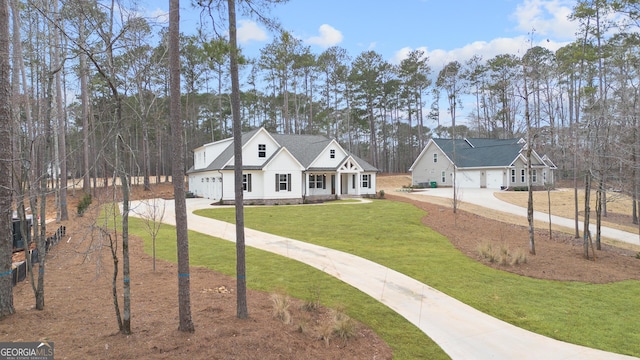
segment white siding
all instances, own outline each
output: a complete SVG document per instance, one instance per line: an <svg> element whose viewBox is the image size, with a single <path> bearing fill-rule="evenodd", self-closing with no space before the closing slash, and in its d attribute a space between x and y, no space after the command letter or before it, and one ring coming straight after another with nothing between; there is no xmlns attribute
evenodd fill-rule
<svg viewBox="0 0 640 360"><path fill-rule="evenodd" d="M267 132L261 129L243 146L242 154L243 158L243 164L246 166L259 166L264 164L274 153L278 151L280 147ZM265 145L265 157L259 157L259 145Z"/></svg>
<svg viewBox="0 0 640 360"><path fill-rule="evenodd" d="M332 140L327 146L316 158L309 167L312 168L337 168L347 155L345 151L341 148L339 144ZM332 150L335 152L333 159L331 154Z"/></svg>
<svg viewBox="0 0 640 360"><path fill-rule="evenodd" d="M217 142L207 144L195 150L194 151L194 169L202 169L208 167L214 159L218 157L227 147L231 145L232 141L233 140L228 139Z"/></svg>
<svg viewBox="0 0 640 360"><path fill-rule="evenodd" d="M264 199L279 199L302 198L303 192L303 172L304 168L293 158L289 152L284 150L279 152L275 158L270 161L268 165L264 167L263 178L262 185L263 183ZM276 191L276 182L275 178L276 174L291 174L291 178L290 182L291 188L286 191Z"/></svg>

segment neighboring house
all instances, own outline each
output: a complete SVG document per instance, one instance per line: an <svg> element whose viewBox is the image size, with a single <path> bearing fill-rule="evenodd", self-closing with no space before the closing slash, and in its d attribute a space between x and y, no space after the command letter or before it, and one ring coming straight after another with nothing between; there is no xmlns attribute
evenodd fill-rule
<svg viewBox="0 0 640 360"><path fill-rule="evenodd" d="M263 128L259 128L242 135L243 185L243 201L248 204L295 204L311 201L346 197L375 195L377 169L343 149L337 141L314 135L286 135L272 134ZM235 202L233 137L204 145L194 150L194 166L187 171L189 191L197 196L211 199L224 204L231 204Z"/></svg>
<svg viewBox="0 0 640 360"><path fill-rule="evenodd" d="M515 139L441 139L431 139L415 161L409 170L412 174L412 184L427 186L453 186L454 167L455 163L456 186L462 188L483 188L504 189L526 187L529 181L527 174L527 146L525 141L519 137ZM541 157L532 149L531 157L532 177L532 186L541 188L548 184L554 184L554 171L556 167L546 155Z"/></svg>

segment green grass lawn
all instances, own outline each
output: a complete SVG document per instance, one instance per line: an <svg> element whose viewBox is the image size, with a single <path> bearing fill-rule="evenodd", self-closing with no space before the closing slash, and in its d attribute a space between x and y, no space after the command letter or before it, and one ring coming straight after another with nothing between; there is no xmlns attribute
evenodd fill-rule
<svg viewBox="0 0 640 360"><path fill-rule="evenodd" d="M245 207L245 223L247 227L355 254L399 271L450 295L484 312L518 326L559 340L627 355L640 356L640 314L635 307L640 297L640 281L627 281L609 284L593 284L532 279L493 269L468 258L455 249L446 238L421 224L421 217L426 214L408 203L378 200L368 204L345 204L335 203L317 206ZM231 222L234 220L234 208L199 210L197 214Z"/></svg>
<svg viewBox="0 0 640 360"><path fill-rule="evenodd" d="M318 294L323 305L331 308L342 307L353 318L369 326L393 348L395 359L448 359L447 355L432 340L416 327L399 315L374 299L349 285L308 265L275 254L248 247L246 251L247 271L247 283L250 288L268 292L283 289L290 295L297 298L310 301ZM235 277L235 243L189 231L190 262L191 266L202 266ZM162 225L156 241L156 254L158 258L176 262L175 227ZM151 253L151 239L141 219L130 218L130 233L145 238L145 252ZM251 313L251 300L249 299L249 313Z"/></svg>

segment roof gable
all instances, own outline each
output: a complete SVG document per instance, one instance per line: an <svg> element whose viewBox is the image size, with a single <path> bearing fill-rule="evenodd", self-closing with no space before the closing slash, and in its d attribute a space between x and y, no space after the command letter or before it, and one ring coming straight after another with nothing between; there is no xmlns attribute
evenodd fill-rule
<svg viewBox="0 0 640 360"><path fill-rule="evenodd" d="M331 169L337 169L345 158L350 157L365 171L372 172L379 171L367 162L351 154L345 150L335 141L319 135L294 135L272 134L262 127L250 131L242 135L243 159L243 168L263 168L277 156L283 148L305 169L311 168L315 160L332 149L336 150L335 159L335 165L331 165ZM190 169L188 172L232 169L234 156L233 139L229 138L221 141L228 141L227 147L203 169ZM258 145L264 142L267 147L267 156L263 158L257 158L252 151L258 152ZM196 149L200 149L210 144L206 144Z"/></svg>
<svg viewBox="0 0 640 360"><path fill-rule="evenodd" d="M457 168L492 167L510 166L519 155L523 147L522 138L502 139L489 139L471 138L469 139L432 139L433 143L442 151L449 160L456 164Z"/></svg>

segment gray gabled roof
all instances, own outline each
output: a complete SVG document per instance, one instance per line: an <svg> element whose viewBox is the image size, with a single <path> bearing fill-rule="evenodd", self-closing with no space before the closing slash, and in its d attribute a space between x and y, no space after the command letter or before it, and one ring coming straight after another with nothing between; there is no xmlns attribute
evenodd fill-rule
<svg viewBox="0 0 640 360"><path fill-rule="evenodd" d="M320 135L296 135L272 134L271 135L278 143L284 147L307 169L318 156L332 141L332 140ZM348 156L350 156L362 167L364 171L371 172L376 172L379 170L366 161L350 153L349 151L345 150Z"/></svg>
<svg viewBox="0 0 640 360"><path fill-rule="evenodd" d="M446 155L451 160L460 168L487 167L497 167L510 166L520 153L523 147L518 138L512 139L455 139L432 139L436 144ZM455 158L454 155L454 146L455 148Z"/></svg>
<svg viewBox="0 0 640 360"><path fill-rule="evenodd" d="M316 135L293 135L275 134L269 133L280 146L286 148L302 165L306 170L317 157L332 141L324 136ZM234 156L233 141L231 141L228 147L223 150L220 155L209 164L206 168L196 170L192 167L187 173L227 169L233 169L233 165L226 165ZM377 172L378 170L366 161L359 158L347 151L347 154L351 156L365 171ZM260 129L258 128L242 134L242 145L244 146ZM251 169L259 170L272 159L265 159L265 162L260 166L252 166Z"/></svg>
<svg viewBox="0 0 640 360"><path fill-rule="evenodd" d="M320 153L328 146L331 141L325 137L316 135L293 135L271 134L275 141L285 148L307 169Z"/></svg>

